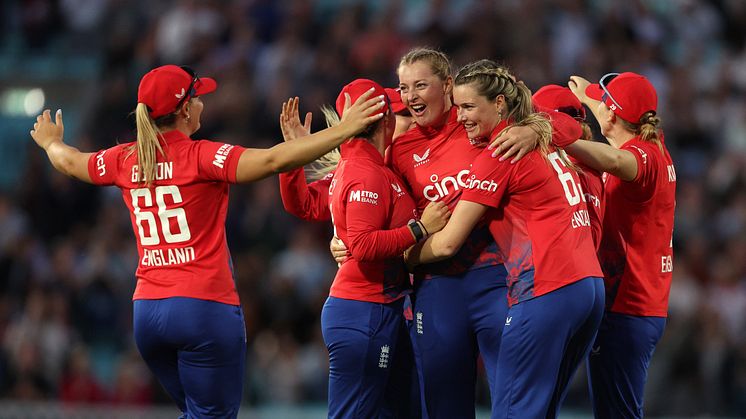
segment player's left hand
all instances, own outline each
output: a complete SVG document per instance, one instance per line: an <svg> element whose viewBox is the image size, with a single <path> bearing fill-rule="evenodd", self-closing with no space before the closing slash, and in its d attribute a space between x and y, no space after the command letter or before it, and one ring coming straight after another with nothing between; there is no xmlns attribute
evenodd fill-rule
<svg viewBox="0 0 746 419"><path fill-rule="evenodd" d="M291 98L282 104L282 111L280 115L280 125L284 140L289 141L312 134L311 133L312 112L308 112L305 117L304 121L301 125L298 107L299 99L299 97Z"/></svg>
<svg viewBox="0 0 746 419"><path fill-rule="evenodd" d="M515 163L537 146L539 137L537 133L529 126L511 126L500 132L487 148L494 149L492 157L500 156L499 160L503 161L513 156L511 163Z"/></svg>
<svg viewBox="0 0 746 419"><path fill-rule="evenodd" d="M57 110L55 119L56 123L51 121L51 113L49 109L46 109L41 115L37 116L36 121L30 133L35 142L42 148L46 150L49 146L51 144L55 142L62 142L64 132L64 128L61 109Z"/></svg>
<svg viewBox="0 0 746 419"><path fill-rule="evenodd" d="M334 235L330 242L330 251L333 257L339 266L347 259L350 254L343 241Z"/></svg>

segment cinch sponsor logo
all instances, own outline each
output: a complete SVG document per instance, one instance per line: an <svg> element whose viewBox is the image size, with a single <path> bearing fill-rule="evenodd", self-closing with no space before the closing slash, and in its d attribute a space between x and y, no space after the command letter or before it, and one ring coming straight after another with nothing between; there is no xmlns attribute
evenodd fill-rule
<svg viewBox="0 0 746 419"><path fill-rule="evenodd" d="M467 188L469 184L469 179L468 178L470 171L469 169L463 169L455 177L451 176L447 176L441 179L437 174L433 174L429 177L431 183L423 188L423 196L430 201L437 201L453 192L460 190L462 188Z"/></svg>
<svg viewBox="0 0 746 419"><path fill-rule="evenodd" d="M491 180L486 180L476 179L476 175L472 175L468 182L467 189L476 189L485 191L490 192L496 192L498 185L497 183Z"/></svg>
<svg viewBox="0 0 746 419"><path fill-rule="evenodd" d="M106 164L105 166L104 156L107 150L102 150L96 157L96 163L99 176L100 177L104 176L106 173Z"/></svg>
<svg viewBox="0 0 746 419"><path fill-rule="evenodd" d="M225 161L230 151L234 146L227 144L223 144L217 151L214 157L212 164L219 168L223 169Z"/></svg>
<svg viewBox="0 0 746 419"><path fill-rule="evenodd" d="M369 203L377 206L377 202L379 195L376 193L371 191L361 190L355 190L350 192L349 198L349 202L360 202Z"/></svg>
<svg viewBox="0 0 746 419"><path fill-rule="evenodd" d="M600 199L596 196L590 193L584 193L583 195L586 203L587 202L591 202L594 207L599 208L600 208Z"/></svg>

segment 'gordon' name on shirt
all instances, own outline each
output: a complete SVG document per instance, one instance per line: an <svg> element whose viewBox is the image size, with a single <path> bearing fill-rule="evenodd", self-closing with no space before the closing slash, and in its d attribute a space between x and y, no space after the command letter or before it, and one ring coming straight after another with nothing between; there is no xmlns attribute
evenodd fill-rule
<svg viewBox="0 0 746 419"><path fill-rule="evenodd" d="M173 162L161 162L156 164L155 180L164 180L173 179ZM132 165L131 180L133 183L144 182L148 180L145 175L140 172L138 165Z"/></svg>

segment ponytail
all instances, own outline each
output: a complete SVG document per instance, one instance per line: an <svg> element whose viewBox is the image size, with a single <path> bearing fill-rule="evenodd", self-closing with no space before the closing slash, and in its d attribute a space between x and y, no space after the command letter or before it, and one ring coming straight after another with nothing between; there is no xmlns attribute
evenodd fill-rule
<svg viewBox="0 0 746 419"><path fill-rule="evenodd" d="M142 103L138 103L135 113L136 118L137 138L136 144L130 149L130 153L137 152L137 160L139 167L139 176L138 183L145 183L145 185L150 186L155 178L156 172L157 153L165 154L159 140L161 133L157 126L148 113L147 105Z"/></svg>
<svg viewBox="0 0 746 419"><path fill-rule="evenodd" d="M664 149L660 140L659 127L661 121L659 117L657 116L655 111L648 111L641 116L638 124L633 124L621 118L619 118L626 129L632 132L636 135L643 141L655 143L661 151Z"/></svg>
<svg viewBox="0 0 746 419"><path fill-rule="evenodd" d="M307 182L312 182L321 179L336 168L341 157L339 148L335 148L323 156L307 165L305 172ZM321 109L328 127L336 126L340 124L340 118L334 109L327 105L323 105Z"/></svg>

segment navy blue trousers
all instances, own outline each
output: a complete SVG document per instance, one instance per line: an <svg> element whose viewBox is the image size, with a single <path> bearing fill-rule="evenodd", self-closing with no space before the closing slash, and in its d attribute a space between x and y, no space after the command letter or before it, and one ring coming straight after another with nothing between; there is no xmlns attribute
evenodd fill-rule
<svg viewBox="0 0 746 419"><path fill-rule="evenodd" d="M604 316L597 336L588 360L588 376L595 417L604 419L627 418L642 418L644 388L647 377L647 370L655 348L663 333L666 321L664 317L646 317L607 312Z"/></svg>
<svg viewBox="0 0 746 419"><path fill-rule="evenodd" d="M413 358L403 312L404 299L386 304L366 302L336 298L329 296L324 305L321 315L322 334L329 353L329 373L328 418L369 418L406 417L410 402L410 393Z"/></svg>
<svg viewBox="0 0 746 419"><path fill-rule="evenodd" d="M497 361L503 327L508 307L506 297L506 271L503 264L475 269L458 276L439 276L422 282L417 286L414 303L414 317L410 331L413 342L421 391L422 418L475 418L475 389L477 366L477 357L481 353L486 371L494 371ZM492 375L488 373L491 390L493 386Z"/></svg>
<svg viewBox="0 0 746 419"><path fill-rule="evenodd" d="M495 372L495 384L492 403L492 419L505 419L510 418L533 419L556 418L567 391L567 387L579 364L587 357L602 318L604 306L604 285L601 278L589 277L541 296L513 305L508 311L503 332L500 352Z"/></svg>
<svg viewBox="0 0 746 419"><path fill-rule="evenodd" d="M182 418L236 418L239 410L242 392L246 352L246 335L242 307L191 298L174 297L163 299L134 301L134 334L136 345L147 365L184 414Z"/></svg>

